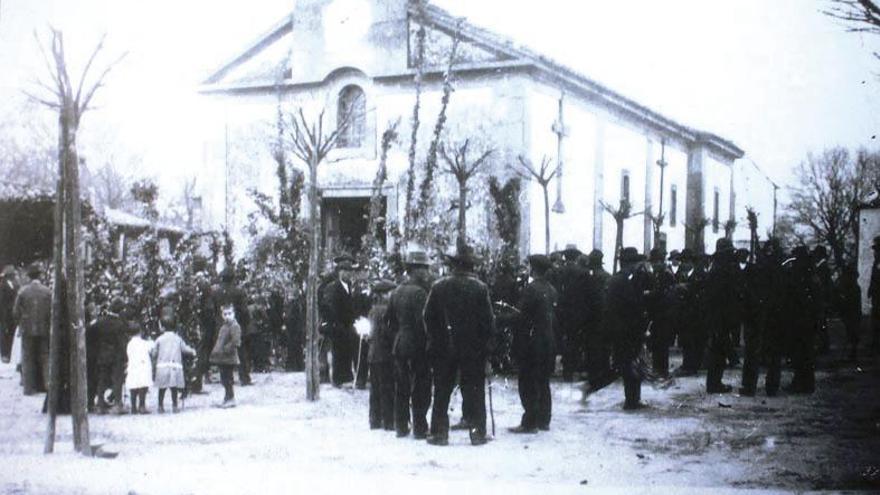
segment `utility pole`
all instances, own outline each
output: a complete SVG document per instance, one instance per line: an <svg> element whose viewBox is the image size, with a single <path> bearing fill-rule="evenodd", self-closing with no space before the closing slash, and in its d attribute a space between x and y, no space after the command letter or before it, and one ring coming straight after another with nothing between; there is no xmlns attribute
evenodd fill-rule
<svg viewBox="0 0 880 495"><path fill-rule="evenodd" d="M556 191L557 195L556 200L553 206L552 211L556 213L565 213L565 209L562 197L563 156L564 152L564 138L568 135L568 130L565 125L563 112L565 92L563 90L558 101L558 116L551 129L557 137L557 156L556 179Z"/></svg>
<svg viewBox="0 0 880 495"><path fill-rule="evenodd" d="M661 236L660 229L664 220L663 205L665 182L665 169L668 164L665 159L665 138L661 140L661 158L657 162L658 167L659 165L661 171L660 180L659 203L657 216L652 221L654 225L654 247L658 247L661 241L660 236ZM665 239L663 239L663 243L665 246Z"/></svg>

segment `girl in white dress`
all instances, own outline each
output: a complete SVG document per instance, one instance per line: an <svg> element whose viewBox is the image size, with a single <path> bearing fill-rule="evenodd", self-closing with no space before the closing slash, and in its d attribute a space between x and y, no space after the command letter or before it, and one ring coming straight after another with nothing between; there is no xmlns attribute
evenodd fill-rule
<svg viewBox="0 0 880 495"><path fill-rule="evenodd" d="M153 379L153 373L151 355L154 345L153 341L147 338L144 330L140 330L129 342L126 349L128 360L126 380L126 388L130 390L132 414L148 414L145 404L147 392L152 385Z"/></svg>

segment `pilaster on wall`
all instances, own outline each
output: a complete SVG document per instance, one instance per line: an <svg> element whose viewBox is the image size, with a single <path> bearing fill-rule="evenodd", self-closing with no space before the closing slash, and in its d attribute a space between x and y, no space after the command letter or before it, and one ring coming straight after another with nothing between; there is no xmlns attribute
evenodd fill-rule
<svg viewBox="0 0 880 495"><path fill-rule="evenodd" d="M694 228L702 225L705 218L704 199L705 180L704 169L707 153L705 145L698 143L692 146L688 153L686 208L686 223L685 246L699 253L705 253L704 234L704 229Z"/></svg>
<svg viewBox="0 0 880 495"><path fill-rule="evenodd" d="M603 245L603 227L604 209L601 203L604 198L604 170L605 138L605 124L602 118L597 116L596 125L596 138L594 164L593 219L593 249L601 250Z"/></svg>

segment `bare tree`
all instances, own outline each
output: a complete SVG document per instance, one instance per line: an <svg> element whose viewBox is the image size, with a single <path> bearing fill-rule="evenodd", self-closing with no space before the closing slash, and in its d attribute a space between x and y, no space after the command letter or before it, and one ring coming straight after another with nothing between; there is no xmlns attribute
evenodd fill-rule
<svg viewBox="0 0 880 495"><path fill-rule="evenodd" d="M472 161L468 157L470 139L465 139L461 145L439 146L439 153L447 165L442 171L453 176L457 181L459 193L458 206L458 237L463 240L467 240L467 231L466 214L468 206L468 183L483 167L486 161L494 151L490 148L483 151L477 159ZM446 150L451 147L451 152Z"/></svg>
<svg viewBox="0 0 880 495"><path fill-rule="evenodd" d="M825 14L833 18L844 21L850 26L846 29L851 32L863 33L867 33L875 35L880 35L880 6L875 0L828 0L830 5L828 9L821 11ZM874 56L880 59L880 53L875 52Z"/></svg>
<svg viewBox="0 0 880 495"><path fill-rule="evenodd" d="M341 118L338 127L330 132L324 129L324 111L321 111L316 120L309 121L301 108L295 113L290 114L287 123L289 144L293 154L307 166L309 177L308 191L309 205L308 221L311 229L311 236L306 293L306 394L309 401L319 400L319 378L318 315L317 298L319 251L321 247L321 221L318 192L318 168L327 158L329 153L335 146L351 115L346 115Z"/></svg>
<svg viewBox="0 0 880 495"><path fill-rule="evenodd" d="M134 181L131 176L121 171L112 161L108 161L105 165L92 174L90 184L96 204L107 208L118 209L122 209L128 204L130 199L129 192Z"/></svg>
<svg viewBox="0 0 880 495"><path fill-rule="evenodd" d="M602 208L614 218L616 227L615 248L613 266L613 272L617 272L620 254L623 248L623 237L625 221L630 218L642 214L642 212L633 212L631 203L625 199L621 199L617 207L612 206L604 202L600 202Z"/></svg>
<svg viewBox="0 0 880 495"><path fill-rule="evenodd" d="M790 188L791 199L788 210L796 224L806 226L816 241L827 244L830 249L836 269L841 270L856 259L856 241L859 227L856 206L867 199L869 194L876 191L880 174L880 155L862 150L857 153L854 160L848 149L837 147L826 150L819 155L810 154L796 169L797 184Z"/></svg>
<svg viewBox="0 0 880 495"><path fill-rule="evenodd" d="M91 68L103 46L103 37L87 60L78 83L73 83L69 77L62 33L53 28L51 32L51 62L35 32L35 35L51 82L36 81L45 96L27 93L30 98L58 112L59 117L58 156L59 170L56 202L54 251L53 255L54 273L51 334L50 339L50 365L47 436L44 451L48 454L54 450L55 424L59 387L58 371L60 330L65 324L69 327L70 358L71 408L73 423L73 438L75 450L89 456L93 455L89 437L87 409L85 333L82 254L83 250L79 174L79 161L77 153L77 133L82 117L109 72L122 58L110 63L92 83L86 83ZM68 321L62 323L61 314L67 315Z"/></svg>
<svg viewBox="0 0 880 495"><path fill-rule="evenodd" d="M551 158L544 156L542 158L540 166L536 167L530 160L520 155L511 168L516 175L526 181L534 181L542 188L544 207L545 245L545 254L549 254L550 250L550 214L549 193L548 188L550 183L556 175L558 169L550 169Z"/></svg>

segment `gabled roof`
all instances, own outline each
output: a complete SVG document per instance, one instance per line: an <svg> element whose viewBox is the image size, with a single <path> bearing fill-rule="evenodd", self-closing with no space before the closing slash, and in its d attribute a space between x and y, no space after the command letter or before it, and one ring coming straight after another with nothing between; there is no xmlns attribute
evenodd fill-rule
<svg viewBox="0 0 880 495"><path fill-rule="evenodd" d="M450 34L458 33L462 40L503 56L501 61L472 62L457 66L458 71L493 70L506 67L523 67L531 69L550 80L645 123L663 132L673 134L689 144L704 144L714 151L730 159L738 159L744 157L744 151L732 142L714 134L689 127L663 115L607 87L552 59L515 43L510 39L467 22L438 7L428 4L422 13L419 6L410 1L409 12L411 17ZM226 76L293 31L291 16L287 16L268 32L249 45L245 51L216 70L204 83L203 92L226 92L272 88L279 84L277 68L261 76L252 74L246 79L220 83ZM402 74L376 74L382 77L405 76L411 77L415 70ZM430 67L427 72L442 71L442 67Z"/></svg>

